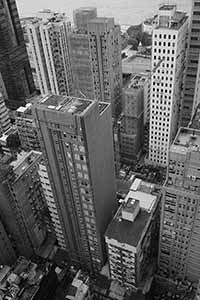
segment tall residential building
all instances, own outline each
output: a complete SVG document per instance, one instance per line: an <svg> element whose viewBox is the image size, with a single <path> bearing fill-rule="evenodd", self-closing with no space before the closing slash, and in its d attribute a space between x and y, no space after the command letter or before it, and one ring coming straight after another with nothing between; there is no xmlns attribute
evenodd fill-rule
<svg viewBox="0 0 200 300"><path fill-rule="evenodd" d="M93 7L80 7L82 8L75 9L73 12L73 19L75 27L75 29L82 33L87 33L87 28L89 20L93 19L97 17L97 8Z"/></svg>
<svg viewBox="0 0 200 300"><path fill-rule="evenodd" d="M198 106L199 106L200 100L200 52L199 54L198 69L197 68L196 80L194 96L191 115L190 122L193 118L195 113ZM188 126L190 125L187 122Z"/></svg>
<svg viewBox="0 0 200 300"><path fill-rule="evenodd" d="M135 179L124 201L109 225L105 234L106 243L107 245L110 274L112 280L117 280L121 285L131 289L143 289L146 284L151 282L151 278L155 269L157 257L157 246L159 233L158 229L159 219L159 211L158 207L159 199L154 193L155 186L139 179Z"/></svg>
<svg viewBox="0 0 200 300"><path fill-rule="evenodd" d="M67 250L63 229L61 225L61 223L59 219L59 214L54 197L49 177L45 161L43 160L42 160L39 165L38 173L39 173L41 183L49 212L50 215L51 225L56 237L58 245L60 249Z"/></svg>
<svg viewBox="0 0 200 300"><path fill-rule="evenodd" d="M81 97L85 97L91 99L95 99L94 89L92 69L92 62L90 53L90 49L88 33L87 27L89 20L93 19L93 18L97 17L97 8L88 8L82 7L73 11L74 18L75 30L69 35L70 53L70 58L71 68L73 80L73 95Z"/></svg>
<svg viewBox="0 0 200 300"><path fill-rule="evenodd" d="M1 218L0 220L0 264L6 264L10 265L11 264L15 261L16 257L16 255L11 243L11 242L7 233L2 222L1 223Z"/></svg>
<svg viewBox="0 0 200 300"><path fill-rule="evenodd" d="M122 99L122 75L121 52L121 41L120 26L114 24L114 18L105 18L99 17L94 19L93 19L88 22L88 32L89 38L90 52L92 63L93 84L94 84L95 99L106 102L111 103L113 116L118 115L121 111Z"/></svg>
<svg viewBox="0 0 200 300"><path fill-rule="evenodd" d="M34 256L32 260L27 259L21 255L14 263L9 266L5 265L2 265L0 271L0 276L1 280L0 285L0 289L1 299L8 299L12 300L16 299L25 300L23 299L36 300L50 300L54 298L57 286L58 286L58 280L57 275L55 271L55 267L48 261L43 259L36 259ZM34 262L37 261L37 263Z"/></svg>
<svg viewBox="0 0 200 300"><path fill-rule="evenodd" d="M91 285L89 276L86 274L85 274L80 270L79 270L73 280L67 292L65 299L68 300L73 300L77 299L82 300L89 300L94 297L93 296L90 290L91 289L90 286Z"/></svg>
<svg viewBox="0 0 200 300"><path fill-rule="evenodd" d="M5 104L3 95L0 92L0 136L11 127L11 122L9 116L8 110Z"/></svg>
<svg viewBox="0 0 200 300"><path fill-rule="evenodd" d="M169 147L176 134L180 115L180 108L182 96L182 84L185 62L185 54L187 31L188 25L186 13L180 12L176 10L176 5L162 5L159 10L158 14L159 20L159 25L153 32L152 57L152 74L151 87L150 120L149 154L149 161L153 164L163 166L167 166L168 160L168 153Z"/></svg>
<svg viewBox="0 0 200 300"><path fill-rule="evenodd" d="M1 72L0 75L0 93L3 95L4 99L8 99L8 97L4 82L2 76Z"/></svg>
<svg viewBox="0 0 200 300"><path fill-rule="evenodd" d="M80 33L78 30L77 32L73 32L69 35L70 53L70 59L71 67L73 82L73 95L77 95L81 97L85 97L87 98L94 99L95 96L94 91L93 77L92 70L92 62L91 58L90 53L89 39L87 33Z"/></svg>
<svg viewBox="0 0 200 300"><path fill-rule="evenodd" d="M4 157L0 163L0 214L2 221L9 236L13 247L18 255L24 255L28 257L38 250L44 241L47 235L46 214L47 216L46 205L38 172L38 167L39 163L42 158L42 154L39 152L32 151L28 153L24 152L15 159Z"/></svg>
<svg viewBox="0 0 200 300"><path fill-rule="evenodd" d="M34 82L35 87L38 93L40 90L37 73L36 71L35 64L34 60L32 47L28 36L27 27L27 23L33 21L34 19L34 17L24 17L26 18L21 18L20 20L23 32L26 48L30 64L32 74Z"/></svg>
<svg viewBox="0 0 200 300"><path fill-rule="evenodd" d="M19 18L16 4L16 0L2 0L0 3L0 34L1 38L0 49L0 70L5 86L8 96L8 103L10 108L15 109L24 103L26 98L34 91L34 85L28 57L26 50L23 34Z"/></svg>
<svg viewBox="0 0 200 300"><path fill-rule="evenodd" d="M120 137L120 150L121 158L122 162L131 163L139 159L143 149L144 125L144 87L145 79L141 76L137 75L132 78L128 85L123 91L123 115L121 120Z"/></svg>
<svg viewBox="0 0 200 300"><path fill-rule="evenodd" d="M16 124L19 137L21 144L22 149L26 151L37 150L35 151L40 151L40 145L39 141L35 122L32 111L33 104L27 102L26 106L19 107L16 111Z"/></svg>
<svg viewBox="0 0 200 300"><path fill-rule="evenodd" d="M197 282L200 277L200 203L199 199L200 195L200 131L190 128L180 128L179 132L170 148L169 159L168 173L166 182L163 188L161 221L159 259L160 275L177 279L193 281Z"/></svg>
<svg viewBox="0 0 200 300"><path fill-rule="evenodd" d="M199 57L200 53L200 0L192 0L192 7L190 23L189 32L188 44L187 55L187 62L186 73L184 81L184 96L181 111L181 126L187 126L189 122L192 115L193 105L195 93L195 87L198 68Z"/></svg>
<svg viewBox="0 0 200 300"><path fill-rule="evenodd" d="M107 226L116 208L115 193L114 159L112 137L111 105L107 103L104 103L91 100L65 96L57 96L47 96L34 107L34 111L38 129L41 148L47 162L47 168L59 221L64 238L64 242L71 259L81 265L85 268L93 272L99 271L103 264L105 259L104 234Z"/></svg>
<svg viewBox="0 0 200 300"><path fill-rule="evenodd" d="M72 90L72 78L70 65L69 58L69 54L68 35L71 30L71 23L64 14L53 13L55 14L50 14L49 18L44 19L36 18L27 23L27 32L32 51L34 63L37 75L39 85L42 96L49 93L56 94L71 94Z"/></svg>

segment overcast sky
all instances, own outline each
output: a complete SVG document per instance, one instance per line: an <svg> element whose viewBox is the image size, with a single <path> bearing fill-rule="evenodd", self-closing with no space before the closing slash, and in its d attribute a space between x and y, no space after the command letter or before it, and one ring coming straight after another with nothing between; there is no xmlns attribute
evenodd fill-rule
<svg viewBox="0 0 200 300"><path fill-rule="evenodd" d="M97 6L99 15L114 16L116 20L123 24L135 24L139 22L145 18L150 16L154 12L156 12L156 10L161 1L162 0L16 0L19 10L20 16L29 16L34 15L38 11L45 8L49 8L55 11L60 11L65 12L71 18L73 9L83 6ZM180 8L188 11L191 4L192 0L173 0L178 3ZM172 0L165 0L170 2Z"/></svg>

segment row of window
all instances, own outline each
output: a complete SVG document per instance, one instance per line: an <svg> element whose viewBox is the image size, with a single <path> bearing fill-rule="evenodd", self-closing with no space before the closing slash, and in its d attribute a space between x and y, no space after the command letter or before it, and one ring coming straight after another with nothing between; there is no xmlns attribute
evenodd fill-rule
<svg viewBox="0 0 200 300"><path fill-rule="evenodd" d="M173 35L167 34L156 34L155 33L154 38L163 39L176 39L176 35L174 33Z"/></svg>

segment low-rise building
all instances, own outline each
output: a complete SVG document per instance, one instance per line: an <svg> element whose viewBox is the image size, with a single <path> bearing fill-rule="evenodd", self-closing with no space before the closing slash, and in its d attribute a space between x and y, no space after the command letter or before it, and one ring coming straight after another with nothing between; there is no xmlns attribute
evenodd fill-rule
<svg viewBox="0 0 200 300"><path fill-rule="evenodd" d="M19 139L17 131L17 127L14 125L7 130L6 130L0 138L0 143L1 149L4 155L5 154L10 154L16 152L18 148L20 143L19 144Z"/></svg>
<svg viewBox="0 0 200 300"><path fill-rule="evenodd" d="M50 263L43 263L39 265L23 257L19 257L15 263L11 266L3 265L0 269L0 299L5 300L51 300L54 296L58 281L54 269Z"/></svg>
<svg viewBox="0 0 200 300"><path fill-rule="evenodd" d="M91 296L89 281L89 277L86 275L80 270L77 273L70 286L67 294L65 298L67 300L88 300L92 299L92 294Z"/></svg>
<svg viewBox="0 0 200 300"><path fill-rule="evenodd" d="M143 72L143 73L148 72L150 73L151 69L151 56L149 55L147 55L135 53L129 57L123 59L122 62L122 73L125 74L137 74Z"/></svg>
<svg viewBox="0 0 200 300"><path fill-rule="evenodd" d="M158 209L159 197L154 194L154 190L155 186L139 179L135 179L125 199L107 229L105 236L107 246L111 280L117 280L121 285L131 289L142 289L145 293L151 286L152 277L156 262L157 253L158 229Z"/></svg>

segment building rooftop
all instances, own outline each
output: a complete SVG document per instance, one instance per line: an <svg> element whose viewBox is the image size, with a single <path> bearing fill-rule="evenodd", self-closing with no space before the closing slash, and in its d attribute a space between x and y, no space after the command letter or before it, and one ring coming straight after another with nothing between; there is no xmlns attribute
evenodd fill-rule
<svg viewBox="0 0 200 300"><path fill-rule="evenodd" d="M80 115L86 112L96 101L94 100L87 99L68 96L61 96L53 95L51 96L47 96L42 99L38 104L40 105L38 106L44 107L49 110L57 111L62 112L66 112L70 113L74 115ZM98 102L99 108L99 112L100 114L106 110L110 105L109 103L103 102Z"/></svg>
<svg viewBox="0 0 200 300"><path fill-rule="evenodd" d="M151 63L151 57L149 56L138 54L131 56L124 60L127 62L132 62L143 63L147 63L145 62Z"/></svg>
<svg viewBox="0 0 200 300"><path fill-rule="evenodd" d="M136 247L149 223L153 212L157 204L157 196L153 195L154 185L146 183L139 179L135 179L128 193L119 209L109 225L106 232L105 236L109 238L116 239L118 242L132 245L132 246ZM129 220L123 218L123 211L133 213L133 210L137 209L137 205L141 209L135 213L134 218L132 218L133 221L131 222L131 217Z"/></svg>
<svg viewBox="0 0 200 300"><path fill-rule="evenodd" d="M15 264L11 267L6 266L0 270L0 279L1 277L0 286L0 299L5 300L3 299L16 300L31 300L39 289L41 281L48 271L44 271L37 267L39 266L23 257L19 257ZM4 272L6 268L6 273Z"/></svg>
<svg viewBox="0 0 200 300"><path fill-rule="evenodd" d="M100 114L106 110L106 108L111 104L103 102L99 102L99 112Z"/></svg>
<svg viewBox="0 0 200 300"><path fill-rule="evenodd" d="M7 139L10 135L13 135L17 133L17 128L14 124L13 126L8 129L8 130L4 132L2 136L0 138L0 144L4 145L6 143Z"/></svg>
<svg viewBox="0 0 200 300"><path fill-rule="evenodd" d="M91 11L97 11L97 8L95 7L80 7L74 10L75 14L76 12L87 13Z"/></svg>
<svg viewBox="0 0 200 300"><path fill-rule="evenodd" d="M124 211L130 213L134 212L138 205L139 201L132 198L129 198L127 202L124 204L126 204L123 209Z"/></svg>
<svg viewBox="0 0 200 300"><path fill-rule="evenodd" d="M165 5L162 4L159 8L159 10L165 10L169 11L172 10L177 7L175 4L163 4Z"/></svg>
<svg viewBox="0 0 200 300"><path fill-rule="evenodd" d="M142 236L146 226L151 218L151 214L144 210L140 210L135 219L134 222L131 222L122 218L122 215L123 205L121 205L116 214L107 228L105 236L111 239L115 239L119 242L123 244L129 244L135 247L137 247L138 244Z"/></svg>
<svg viewBox="0 0 200 300"><path fill-rule="evenodd" d="M151 71L151 56L147 55L139 54L134 54L122 60L122 68L123 74L130 74L147 73Z"/></svg>
<svg viewBox="0 0 200 300"><path fill-rule="evenodd" d="M16 117L26 116L28 119L28 117L32 119L33 118L32 113L32 106L34 106L30 103L27 103L26 106L22 106L17 109L16 112Z"/></svg>
<svg viewBox="0 0 200 300"><path fill-rule="evenodd" d="M94 102L93 100L90 100L82 98L78 98L69 96L64 96L52 95L44 98L39 102L39 106L42 107L44 107L49 110L57 111L62 112L66 112L79 115L85 112Z"/></svg>
<svg viewBox="0 0 200 300"><path fill-rule="evenodd" d="M199 152L200 150L200 130L198 130L191 128L180 128L173 143L171 147L171 150L178 152L186 153L186 152L190 151Z"/></svg>
<svg viewBox="0 0 200 300"><path fill-rule="evenodd" d="M146 25L151 25L155 24L156 20L157 22L158 17L157 13L156 15L152 16L154 17L148 18L146 20L145 19L143 23Z"/></svg>
<svg viewBox="0 0 200 300"><path fill-rule="evenodd" d="M28 153L23 151L19 155L18 153L17 159L12 161L10 164L13 168L13 170L16 176L16 180L22 175L25 173L28 168L30 168L30 167L34 161L35 161L41 156L41 152L33 151L33 150L29 152Z"/></svg>
<svg viewBox="0 0 200 300"><path fill-rule="evenodd" d="M88 293L89 287L89 277L80 270L79 270L76 275L71 284L68 290L66 297L66 299L70 299L71 300L73 299L77 300L81 300L85 299L86 294Z"/></svg>
<svg viewBox="0 0 200 300"><path fill-rule="evenodd" d="M35 17L31 18L25 22L27 22L27 24L34 25L38 25L40 24L47 25L47 26L52 24L53 23L55 24L64 21L69 20L69 18L63 13L54 12L50 10L42 10L44 11L39 11Z"/></svg>
<svg viewBox="0 0 200 300"><path fill-rule="evenodd" d="M148 78L149 78L149 74L147 73L139 73L141 74L137 74L132 77L128 82L127 87L130 89L139 89L143 87L144 87L145 83L146 83Z"/></svg>
<svg viewBox="0 0 200 300"><path fill-rule="evenodd" d="M161 29L165 28L168 29L179 30L181 26L185 23L188 18L186 12L176 11L176 5L163 5L159 10L159 19L156 29ZM163 20L164 19L160 19L160 17L167 17Z"/></svg>
<svg viewBox="0 0 200 300"><path fill-rule="evenodd" d="M156 202L157 197L148 193L142 191L136 190L138 191L134 191L130 190L125 199L125 202L127 202L130 198L136 200L138 200L141 208L149 212L151 212Z"/></svg>

